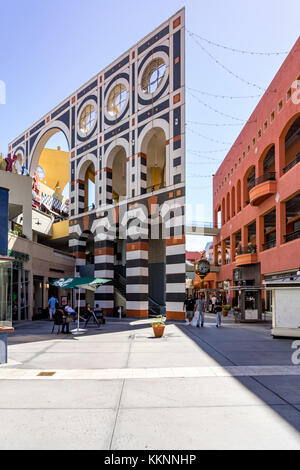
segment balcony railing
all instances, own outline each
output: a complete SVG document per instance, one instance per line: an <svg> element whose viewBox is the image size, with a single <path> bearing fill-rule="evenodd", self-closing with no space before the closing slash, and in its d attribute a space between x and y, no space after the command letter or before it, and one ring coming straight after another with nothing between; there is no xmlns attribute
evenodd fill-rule
<svg viewBox="0 0 300 470"><path fill-rule="evenodd" d="M242 247L237 247L236 250L236 255L240 255L252 253L253 254L257 252L257 246L255 245L250 245L252 246Z"/></svg>
<svg viewBox="0 0 300 470"><path fill-rule="evenodd" d="M257 186L262 183L268 181L275 181L276 179L276 173L274 172L267 172L262 175L256 178L254 183L253 187Z"/></svg>
<svg viewBox="0 0 300 470"><path fill-rule="evenodd" d="M300 162L300 153L298 153L295 159L291 162L283 169L283 173L286 173L287 172L292 168L298 163Z"/></svg>
<svg viewBox="0 0 300 470"><path fill-rule="evenodd" d="M166 187L166 183L164 182L160 183L157 184L153 185L152 185L146 188L146 192L148 193L152 192L157 191Z"/></svg>
<svg viewBox="0 0 300 470"><path fill-rule="evenodd" d="M285 242L287 242L300 238L300 230L298 230L296 231L291 233L284 236L285 240Z"/></svg>
<svg viewBox="0 0 300 470"><path fill-rule="evenodd" d="M276 247L276 239L272 240L271 240L267 242L264 244L263 245L263 251Z"/></svg>

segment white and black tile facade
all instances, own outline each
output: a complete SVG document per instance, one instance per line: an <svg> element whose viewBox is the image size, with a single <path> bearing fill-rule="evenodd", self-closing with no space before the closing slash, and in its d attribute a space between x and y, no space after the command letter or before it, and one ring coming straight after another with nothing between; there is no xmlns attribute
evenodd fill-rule
<svg viewBox="0 0 300 470"><path fill-rule="evenodd" d="M23 161L32 176L35 172L40 154L48 139L57 131L62 131L68 140L70 151L69 247L76 258L76 272L79 276L79 267L85 264L85 247L86 233L91 232L94 236L95 276L113 278L114 260L113 242L115 235L103 237L102 229L107 223L107 215L112 216L118 231L120 213L143 206L148 209L148 217L137 241L126 234L126 291L127 315L146 316L148 311L148 248L149 224L156 215L150 204L159 205L162 218L172 215L165 227L170 236L166 239L166 306L168 318L183 318L182 306L185 292L185 247L184 224L185 196L185 13L184 8L147 36L115 61L12 142L9 146L9 151L23 154ZM147 136L153 128L163 129L166 139L165 187L151 193L147 192ZM126 199L117 204L112 204L112 163L114 150L121 147L126 151ZM155 58L163 58L167 71L154 94L148 95L142 91L141 81L145 68ZM128 91L125 104L119 116L114 120L107 111L107 99L115 84L123 84ZM95 207L91 210L85 209L84 190L84 174L91 161L95 169ZM84 107L91 103L96 111L96 122L86 137L79 131L79 118ZM113 308L114 296L113 284L100 288L94 299L109 311Z"/></svg>

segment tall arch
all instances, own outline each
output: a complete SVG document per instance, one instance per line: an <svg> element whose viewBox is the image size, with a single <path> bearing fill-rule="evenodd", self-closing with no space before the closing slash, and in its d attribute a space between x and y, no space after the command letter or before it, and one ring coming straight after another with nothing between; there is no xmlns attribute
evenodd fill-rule
<svg viewBox="0 0 300 470"><path fill-rule="evenodd" d="M253 164L246 172L243 179L243 183L244 191L243 198L244 208L249 202L249 195L250 191L254 185L255 184L256 172L255 167Z"/></svg>
<svg viewBox="0 0 300 470"><path fill-rule="evenodd" d="M262 153L259 159L258 164L258 176L261 176L266 173L275 172L275 144L271 143Z"/></svg>
<svg viewBox="0 0 300 470"><path fill-rule="evenodd" d="M68 144L69 150L71 149L70 142L69 128L63 123L58 121L54 121L49 125L44 128L38 135L36 139L30 152L29 175L33 176L37 168L39 159L42 151L46 145L49 139L58 132L62 132L64 135Z"/></svg>
<svg viewBox="0 0 300 470"><path fill-rule="evenodd" d="M124 145L119 144L117 141L107 152L106 154L104 172L105 176L106 204L117 203L124 199L128 196L128 164L127 166L128 151Z"/></svg>
<svg viewBox="0 0 300 470"><path fill-rule="evenodd" d="M237 183L237 213L241 211L241 180L239 179Z"/></svg>
<svg viewBox="0 0 300 470"><path fill-rule="evenodd" d="M97 173L97 159L94 155L88 154L82 160L79 165L77 169L77 194L78 212L86 212L95 208L97 204L97 180L95 176Z"/></svg>
<svg viewBox="0 0 300 470"><path fill-rule="evenodd" d="M236 213L236 199L235 192L235 188L233 185L231 192L231 216L234 217Z"/></svg>
<svg viewBox="0 0 300 470"><path fill-rule="evenodd" d="M144 191L140 192L153 192L166 187L166 135L163 129L159 127L153 127L145 136L142 143L142 151L139 155L141 164L141 187Z"/></svg>
<svg viewBox="0 0 300 470"><path fill-rule="evenodd" d="M230 199L230 194L228 191L226 198L226 211L227 221L229 221L231 216Z"/></svg>
<svg viewBox="0 0 300 470"><path fill-rule="evenodd" d="M297 113L290 119L284 128L280 136L280 171L284 173L288 171L296 164L300 161L300 113Z"/></svg>

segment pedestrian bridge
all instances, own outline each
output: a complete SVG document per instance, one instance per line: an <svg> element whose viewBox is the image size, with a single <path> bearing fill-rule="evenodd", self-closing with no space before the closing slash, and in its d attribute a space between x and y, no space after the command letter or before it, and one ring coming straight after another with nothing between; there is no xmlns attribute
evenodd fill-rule
<svg viewBox="0 0 300 470"><path fill-rule="evenodd" d="M193 222L188 222L185 227L185 234L187 235L191 235L212 236L216 236L220 233L220 229L219 227L215 227L213 223L211 222L198 222L191 221Z"/></svg>

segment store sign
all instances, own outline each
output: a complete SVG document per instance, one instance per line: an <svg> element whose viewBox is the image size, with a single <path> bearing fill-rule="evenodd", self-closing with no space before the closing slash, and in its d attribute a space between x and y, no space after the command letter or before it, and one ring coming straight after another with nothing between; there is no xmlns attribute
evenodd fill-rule
<svg viewBox="0 0 300 470"><path fill-rule="evenodd" d="M28 254L24 253L9 249L8 252L8 256L15 258L17 260L23 261L24 262L28 262L30 258L30 256Z"/></svg>

